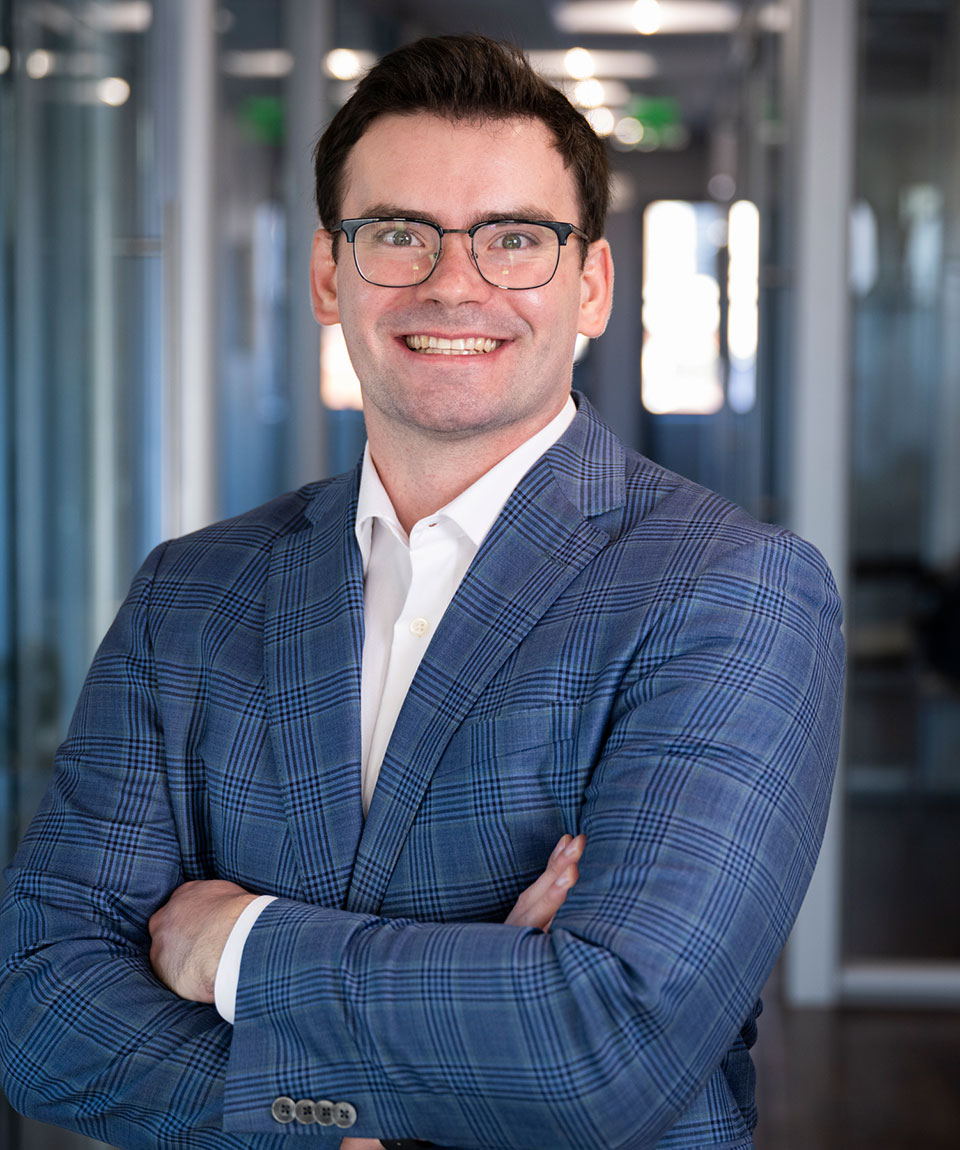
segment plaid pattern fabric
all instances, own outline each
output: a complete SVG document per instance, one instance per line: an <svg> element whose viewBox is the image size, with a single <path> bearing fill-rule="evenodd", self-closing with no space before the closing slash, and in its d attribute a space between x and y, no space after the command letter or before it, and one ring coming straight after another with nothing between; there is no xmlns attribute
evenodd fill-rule
<svg viewBox="0 0 960 1150"><path fill-rule="evenodd" d="M5 1089L16 1108L124 1147L276 1147L298 1133L337 1144L342 1129L274 1122L274 1098L349 1100L359 1115L350 1135L424 1139L459 1148L749 1147L755 1119L751 1057L758 994L795 917L818 854L837 752L843 661L837 594L820 555L786 531L757 523L723 500L627 451L581 399L577 419L525 477L500 515L437 629L398 718L366 824L361 818L359 717L363 582L353 532L357 475L317 483L246 515L158 548L146 561L92 667L48 794L9 872L3 918L0 1047ZM247 939L233 1029L209 1007L179 1001L153 979L147 958L147 918L183 880L219 876L276 896ZM580 879L548 934L501 925L519 891L539 873L559 834L587 833Z"/></svg>

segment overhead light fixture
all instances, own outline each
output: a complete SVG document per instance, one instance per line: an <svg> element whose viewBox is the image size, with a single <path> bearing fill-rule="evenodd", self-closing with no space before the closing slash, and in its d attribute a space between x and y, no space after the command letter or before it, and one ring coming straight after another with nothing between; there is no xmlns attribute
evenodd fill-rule
<svg viewBox="0 0 960 1150"><path fill-rule="evenodd" d="M605 106L591 109L585 113L586 118L598 136L607 137L613 132L616 121L613 112Z"/></svg>
<svg viewBox="0 0 960 1150"><path fill-rule="evenodd" d="M96 83L96 93L98 101L111 107L120 107L126 103L130 95L130 85L126 80L120 77L104 77Z"/></svg>
<svg viewBox="0 0 960 1150"><path fill-rule="evenodd" d="M595 108L605 105L622 109L626 108L632 98L632 92L628 85L619 80L607 80L601 81L592 77L586 80L578 82L571 87L564 86L565 94L579 107L584 109Z"/></svg>
<svg viewBox="0 0 960 1150"><path fill-rule="evenodd" d="M573 101L579 107L586 109L599 108L605 101L605 92L603 82L591 77L577 82L573 91Z"/></svg>
<svg viewBox="0 0 960 1150"><path fill-rule="evenodd" d="M575 80L585 80L595 75L594 63L590 52L581 47L573 47L566 52L564 58L564 65L568 74Z"/></svg>
<svg viewBox="0 0 960 1150"><path fill-rule="evenodd" d="M641 51L590 50L589 54L593 69L590 75L600 79L648 80L657 75L658 67L655 58L649 53ZM528 57L533 69L549 80L568 80L571 75L566 63L567 53L560 51L545 50L527 52Z"/></svg>
<svg viewBox="0 0 960 1150"><path fill-rule="evenodd" d="M351 81L355 80L375 63L376 57L370 52L345 48L339 48L329 51L324 60L324 67L327 74L333 78L343 81Z"/></svg>
<svg viewBox="0 0 960 1150"><path fill-rule="evenodd" d="M28 54L25 61L25 70L30 79L43 79L53 72L55 63L53 54L45 49L35 49Z"/></svg>
<svg viewBox="0 0 960 1150"><path fill-rule="evenodd" d="M657 0L636 0L631 13L631 20L635 29L642 34L651 35L660 31L663 19L660 5Z"/></svg>
<svg viewBox="0 0 960 1150"><path fill-rule="evenodd" d="M624 116L614 125L613 134L618 141L628 147L635 147L643 140L645 133L644 125L633 116Z"/></svg>
<svg viewBox="0 0 960 1150"><path fill-rule="evenodd" d="M232 51L223 53L221 67L225 74L236 78L259 79L275 79L284 78L292 73L294 65L294 59L291 52L280 49Z"/></svg>
<svg viewBox="0 0 960 1150"><path fill-rule="evenodd" d="M591 34L630 34L639 31L651 34L727 34L738 28L742 14L742 5L731 0L567 0L554 8L554 22L560 31L574 35Z"/></svg>
<svg viewBox="0 0 960 1150"><path fill-rule="evenodd" d="M151 27L153 13L152 4L145 0L123 0L113 3L98 2L91 0L81 11L81 19L90 27L98 31L108 33L143 33Z"/></svg>
<svg viewBox="0 0 960 1150"><path fill-rule="evenodd" d="M11 56L10 51L5 45L0 45L0 75L5 74L9 69L11 61Z"/></svg>

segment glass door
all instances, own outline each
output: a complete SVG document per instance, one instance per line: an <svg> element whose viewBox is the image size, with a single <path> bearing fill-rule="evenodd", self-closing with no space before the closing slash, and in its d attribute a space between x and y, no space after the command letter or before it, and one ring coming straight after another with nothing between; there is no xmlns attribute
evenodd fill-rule
<svg viewBox="0 0 960 1150"><path fill-rule="evenodd" d="M940 1001L960 993L960 730L960 302L960 91L956 69L960 7L954 0L923 3L865 0L860 15L860 66L851 247L853 306L853 415L849 629L850 662L843 882L842 985L844 997Z"/></svg>

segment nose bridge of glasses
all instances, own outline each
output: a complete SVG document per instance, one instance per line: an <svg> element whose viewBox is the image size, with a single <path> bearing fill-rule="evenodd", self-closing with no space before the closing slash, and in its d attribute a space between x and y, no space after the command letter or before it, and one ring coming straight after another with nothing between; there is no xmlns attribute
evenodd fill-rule
<svg viewBox="0 0 960 1150"><path fill-rule="evenodd" d="M438 228L438 251L434 260L438 262L448 249L446 242L446 236L458 236L463 238L453 243L459 243L471 262L476 266L476 254L473 241L472 229L460 228Z"/></svg>

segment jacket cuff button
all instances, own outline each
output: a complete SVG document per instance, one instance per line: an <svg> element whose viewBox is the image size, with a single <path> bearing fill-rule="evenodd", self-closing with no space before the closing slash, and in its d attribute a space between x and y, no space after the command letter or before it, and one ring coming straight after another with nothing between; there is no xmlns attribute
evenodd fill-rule
<svg viewBox="0 0 960 1150"><path fill-rule="evenodd" d="M340 1128L348 1128L353 1126L357 1119L357 1111L350 1102L336 1102L333 1109L333 1120L335 1125Z"/></svg>
<svg viewBox="0 0 960 1150"><path fill-rule="evenodd" d="M287 1124L294 1120L295 1116L296 1104L293 1099L285 1096L279 1096L273 1102L271 1108L272 1117L279 1123Z"/></svg>
<svg viewBox="0 0 960 1150"><path fill-rule="evenodd" d="M299 1100L295 1106L295 1117L297 1122L304 1125L310 1125L317 1121L316 1107L312 1100Z"/></svg>
<svg viewBox="0 0 960 1150"><path fill-rule="evenodd" d="M328 1126L333 1125L334 1119L334 1103L327 1100L320 1100L315 1103L315 1119L318 1124L324 1126Z"/></svg>

